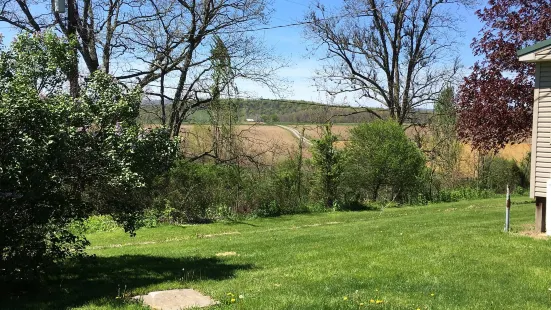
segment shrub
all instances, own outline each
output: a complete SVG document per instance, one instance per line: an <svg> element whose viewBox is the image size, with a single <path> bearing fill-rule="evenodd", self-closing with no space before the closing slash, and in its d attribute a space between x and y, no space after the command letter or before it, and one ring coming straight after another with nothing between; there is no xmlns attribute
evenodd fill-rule
<svg viewBox="0 0 551 310"><path fill-rule="evenodd" d="M509 160L498 157L484 157L481 170L479 176L479 183L481 188L491 190L497 193L505 193L508 184L512 193L515 190L517 186L524 187L528 184L529 187L529 176L527 181L527 178L515 160Z"/></svg>
<svg viewBox="0 0 551 310"><path fill-rule="evenodd" d="M151 181L170 165L177 149L164 130L143 131L135 122L141 98L140 89L128 90L102 71L95 72L83 87L79 98L72 98L62 92L67 70L71 62L70 43L62 41L51 33L33 35L20 35L9 50L0 53L0 143L0 205L2 209L0 220L0 281L26 281L42 274L46 267L67 257L81 254L88 241L71 230L70 223L85 219L92 214L110 214L132 234L139 225L139 218L147 205Z"/></svg>
<svg viewBox="0 0 551 310"><path fill-rule="evenodd" d="M318 213L327 212L328 210L322 202L316 201L310 201L305 205L305 209L307 212L314 213Z"/></svg>
<svg viewBox="0 0 551 310"><path fill-rule="evenodd" d="M91 216L84 220L80 221L75 221L70 224L71 230L76 234L85 234L99 232L106 232L113 231L121 227L115 220L114 220L112 216L106 215L94 215L96 216Z"/></svg>
<svg viewBox="0 0 551 310"><path fill-rule="evenodd" d="M161 221L199 223L233 216L237 214L253 214L259 216L274 216L302 212L306 210L305 203L310 187L311 174L308 163L301 164L307 169L299 168L297 160L290 159L271 167L259 168L245 167L234 164L217 164L189 162L184 160L177 162L167 175L158 179L157 185L158 191L155 207L162 215Z"/></svg>
<svg viewBox="0 0 551 310"><path fill-rule="evenodd" d="M530 186L530 180L531 160L531 152L528 152L522 160L518 163L521 175L521 183L520 185L524 188L529 188Z"/></svg>
<svg viewBox="0 0 551 310"><path fill-rule="evenodd" d="M344 185L347 200L374 200L406 201L412 195L416 198L425 166L425 160L423 155L413 142L408 139L400 125L392 121L376 121L371 123L362 124L352 129L350 142L346 150L346 156L344 180Z"/></svg>
<svg viewBox="0 0 551 310"><path fill-rule="evenodd" d="M481 189L474 187L467 186L453 189L447 189L439 191L437 195L434 197L433 202L454 202L464 200L469 200L490 198L496 195L493 191L485 189Z"/></svg>
<svg viewBox="0 0 551 310"><path fill-rule="evenodd" d="M208 209L221 204L229 203L230 191L234 185L228 183L230 172L227 166L219 165L201 164L189 162L183 160L176 163L166 176L158 180L156 187L160 189L155 205L160 210L166 212L165 215L167 221L198 223L196 222L204 222L209 220Z"/></svg>
<svg viewBox="0 0 551 310"><path fill-rule="evenodd" d="M343 172L343 156L342 151L338 150L334 144L337 140L336 136L332 134L330 123L324 127L324 133L320 140L313 140L312 157L312 161L315 168L315 180L314 195L321 198L326 208L332 208L337 201L339 184L341 180L341 176Z"/></svg>
<svg viewBox="0 0 551 310"><path fill-rule="evenodd" d="M275 202L279 207L281 214L290 214L306 212L305 202L308 197L311 186L313 176L311 163L309 161L303 162L299 167L299 162L294 157L276 165L273 169L268 170L265 179L266 181L263 190L259 192L267 199L271 199L268 203Z"/></svg>
<svg viewBox="0 0 551 310"><path fill-rule="evenodd" d="M270 203L260 205L259 207L254 210L254 214L261 217L268 217L279 216L283 213L282 212L281 208L275 200L273 200L269 202Z"/></svg>

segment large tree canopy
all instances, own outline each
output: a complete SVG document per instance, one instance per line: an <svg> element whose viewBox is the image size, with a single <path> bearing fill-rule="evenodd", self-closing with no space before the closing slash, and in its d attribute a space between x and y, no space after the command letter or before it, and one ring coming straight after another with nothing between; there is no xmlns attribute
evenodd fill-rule
<svg viewBox="0 0 551 310"><path fill-rule="evenodd" d="M480 37L473 40L472 47L475 55L484 57L482 61L475 63L472 73L466 78L461 86L458 101L459 116L458 123L458 134L463 140L472 143L473 147L485 152L495 151L509 143L519 142L529 136L531 131L534 77L534 65L519 62L516 51L537 41L545 40L551 36L551 3L547 0L491 0L486 8L475 12L484 25L480 33Z"/></svg>
<svg viewBox="0 0 551 310"><path fill-rule="evenodd" d="M128 90L102 71L95 72L83 87L80 98L73 98L63 91L72 56L70 44L50 33L19 36L8 50L0 52L0 211L0 281L7 278L12 280L25 279L41 269L42 265L80 252L87 242L68 228L70 223L84 219L93 214L111 214L131 233L138 227L141 213L148 206L149 192L154 178L169 167L176 153L176 143L169 139L168 131L162 129L143 130L135 123L142 94L139 88Z"/></svg>
<svg viewBox="0 0 551 310"><path fill-rule="evenodd" d="M86 70L80 73L86 76L100 69L115 76L120 81L132 86L136 84L142 87L151 100L161 100L165 113L159 116L160 120L170 128L172 135L178 135L183 121L196 110L208 106L215 96L212 92L214 81L210 50L217 37L222 40L231 58L234 77L264 84L275 90L278 85L274 81L274 72L280 65L251 31L263 25L267 20L269 9L267 0L211 0L207 1L187 0L77 0L68 2L75 4L70 9L75 12L74 35L70 30L63 14L53 13L51 9L52 0L0 0L0 22L27 32L37 32L53 28L62 36L75 38L76 46Z"/></svg>

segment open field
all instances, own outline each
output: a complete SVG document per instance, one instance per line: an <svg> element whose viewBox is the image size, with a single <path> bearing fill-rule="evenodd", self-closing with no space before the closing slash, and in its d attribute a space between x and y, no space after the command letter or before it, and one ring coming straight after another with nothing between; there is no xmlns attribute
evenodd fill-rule
<svg viewBox="0 0 551 310"><path fill-rule="evenodd" d="M257 124L251 124L249 125L239 125L235 126L235 134L240 142L240 146L244 151L247 154L266 164L271 164L282 160L289 157L290 154L298 150L298 140L289 131L277 126L273 126ZM191 154L201 154L212 150L212 139L213 135L209 126L199 125L185 125L181 127L184 149ZM309 153L304 154L309 158Z"/></svg>
<svg viewBox="0 0 551 310"><path fill-rule="evenodd" d="M298 139L288 131L275 125L255 124L249 125L240 125L236 126L236 131L243 141L242 147L250 154L257 155L259 160L265 163L270 164L286 158L292 153L298 150ZM192 153L203 153L210 150L212 141L212 133L209 132L209 127L204 125L183 125L182 130L186 148ZM474 177L476 173L477 161L477 153L473 151L467 144L463 149L461 169L462 173L467 177ZM523 159L530 150L530 143L522 143L520 144L508 145L496 155L508 159L513 159L519 162ZM336 145L343 148L349 137L349 131L356 124L337 124L332 127L333 133L338 136L339 140ZM319 125L286 125L293 128L301 132L304 128L304 135L310 139L318 139L323 132L323 127ZM305 149L304 156L308 158L312 155Z"/></svg>
<svg viewBox="0 0 551 310"><path fill-rule="evenodd" d="M549 240L526 237L517 232L530 229L534 215L534 204L524 197L514 197L512 208L512 234L503 233L504 199L495 199L388 209L383 211L343 212L290 216L191 226L166 226L140 230L134 239L120 231L96 233L89 236L91 244L88 252L97 256L69 269L63 279L54 280L49 291L28 297L22 303L33 309L75 307L79 309L142 309L139 305L126 301L125 296L175 288L194 288L223 302L214 309L549 309L551 305L551 265L548 261L551 245ZM237 302L231 303L227 293L235 294ZM4 303L2 309L11 308Z"/></svg>
<svg viewBox="0 0 551 310"><path fill-rule="evenodd" d="M305 136L311 139L319 139L322 135L324 131L323 125L296 125L292 126L300 132L302 132L303 127L305 131ZM350 135L348 131L358 124L334 124L331 129L333 134L337 136L341 140L345 141L348 140Z"/></svg>
<svg viewBox="0 0 551 310"><path fill-rule="evenodd" d="M531 150L531 144L527 143L522 143L520 144L506 145L503 149L498 152L497 156L507 159L513 159L520 163ZM473 152L469 145L464 145L462 151L461 162L461 166L460 170L465 176L469 176L474 177L476 175L478 152Z"/></svg>

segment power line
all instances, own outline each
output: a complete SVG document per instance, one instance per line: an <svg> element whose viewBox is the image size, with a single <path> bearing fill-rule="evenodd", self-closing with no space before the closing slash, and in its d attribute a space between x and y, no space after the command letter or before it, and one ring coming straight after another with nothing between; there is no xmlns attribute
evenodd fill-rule
<svg viewBox="0 0 551 310"><path fill-rule="evenodd" d="M290 3L303 6L306 7L308 7L308 5L303 3L293 1L289 0L283 0L285 1L289 3Z"/></svg>
<svg viewBox="0 0 551 310"><path fill-rule="evenodd" d="M247 29L231 31L226 31L218 32L218 34L227 34L240 33L253 32L269 30L284 28L299 26L310 24L317 22L330 20L333 19L338 19L348 17L356 18L363 17L367 17L372 15L365 13L367 14L362 14L352 15L348 14L317 19L312 21L306 21L287 24L281 25L263 27L252 29Z"/></svg>
<svg viewBox="0 0 551 310"><path fill-rule="evenodd" d="M348 14L317 19L312 21L305 21L286 24L281 25L269 26L252 29L246 29L230 31L222 31L216 33L218 34L228 34L241 33L254 32L284 28L300 26L310 24L317 22L348 17L357 18L362 17L366 17L371 16L369 13L363 14L352 15ZM0 28L9 29L7 28L14 29L20 28L13 26L14 27L7 26L3 26L5 27L0 26Z"/></svg>

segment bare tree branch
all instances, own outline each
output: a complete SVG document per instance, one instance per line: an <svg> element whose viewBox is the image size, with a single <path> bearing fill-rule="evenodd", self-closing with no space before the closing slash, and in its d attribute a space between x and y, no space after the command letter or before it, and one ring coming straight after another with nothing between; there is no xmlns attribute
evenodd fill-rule
<svg viewBox="0 0 551 310"><path fill-rule="evenodd" d="M451 12L452 6L471 5L470 0L449 1L445 0L347 0L338 12L331 11L319 3L308 13L306 31L307 36L326 51L323 69L319 71L316 80L319 88L332 96L347 93L356 93L359 100L368 99L379 103L387 108L389 116L402 124L409 121L411 114L418 108L435 100L443 87L451 82L457 75L459 64L453 56L457 29L454 28L459 17ZM337 19L327 18L336 15L344 17ZM382 117L377 111L371 111L375 116Z"/></svg>

